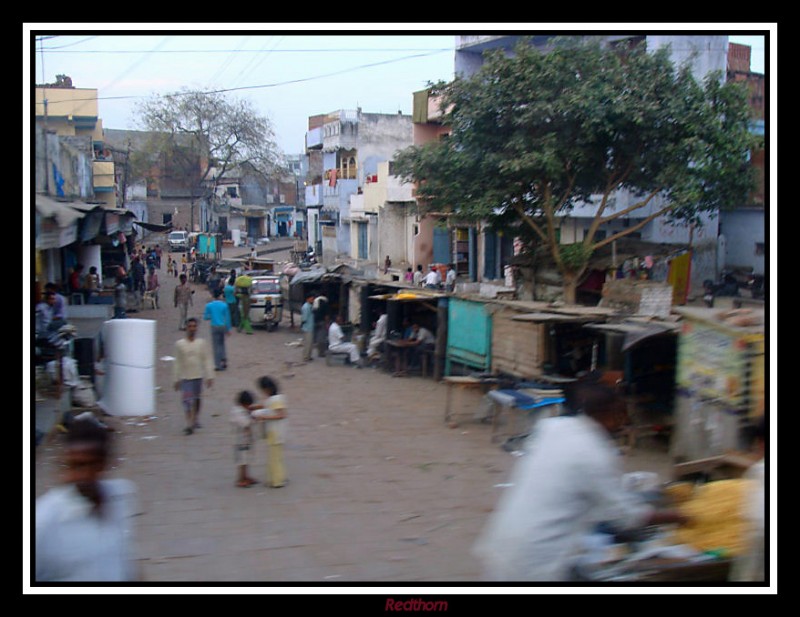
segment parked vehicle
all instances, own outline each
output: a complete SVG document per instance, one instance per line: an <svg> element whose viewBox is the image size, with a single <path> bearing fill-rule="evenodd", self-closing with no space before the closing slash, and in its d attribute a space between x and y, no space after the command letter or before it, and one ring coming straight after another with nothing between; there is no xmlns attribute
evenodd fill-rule
<svg viewBox="0 0 800 617"><path fill-rule="evenodd" d="M268 331L274 331L278 326L282 318L283 308L283 299L281 289L281 277L277 275L252 275L253 283L250 293L250 321L253 326L262 326Z"/></svg>
<svg viewBox="0 0 800 617"><path fill-rule="evenodd" d="M171 231L168 236L168 243L170 252L185 251L189 249L189 234L185 231Z"/></svg>

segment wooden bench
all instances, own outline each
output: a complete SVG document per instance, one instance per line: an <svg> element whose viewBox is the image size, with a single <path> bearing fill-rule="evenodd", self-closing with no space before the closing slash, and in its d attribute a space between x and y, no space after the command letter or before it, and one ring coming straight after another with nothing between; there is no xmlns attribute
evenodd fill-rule
<svg viewBox="0 0 800 617"><path fill-rule="evenodd" d="M339 365L346 365L350 356L349 352L337 351L331 351L329 348L325 353L326 364L330 366L338 364Z"/></svg>

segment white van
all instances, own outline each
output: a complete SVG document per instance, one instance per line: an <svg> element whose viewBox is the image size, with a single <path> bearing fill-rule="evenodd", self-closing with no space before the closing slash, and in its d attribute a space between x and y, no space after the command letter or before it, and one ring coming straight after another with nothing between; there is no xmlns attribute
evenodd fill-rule
<svg viewBox="0 0 800 617"><path fill-rule="evenodd" d="M184 251L188 250L188 231L171 231L168 236L169 252L180 251Z"/></svg>

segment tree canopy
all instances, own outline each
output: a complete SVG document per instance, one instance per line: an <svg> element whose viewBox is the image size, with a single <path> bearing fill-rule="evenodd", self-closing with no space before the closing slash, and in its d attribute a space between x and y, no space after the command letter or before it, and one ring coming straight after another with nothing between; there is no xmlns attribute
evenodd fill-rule
<svg viewBox="0 0 800 617"><path fill-rule="evenodd" d="M167 158L172 166L179 170L192 187L204 185L211 195L219 179L228 171L245 164L265 177L272 177L281 169L281 156L275 143L272 125L269 119L258 114L248 101L231 99L218 92L184 89L176 93L155 96L143 102L136 111L140 126L151 133L151 139L138 159L146 166L157 157Z"/></svg>
<svg viewBox="0 0 800 617"><path fill-rule="evenodd" d="M661 214L676 222L698 223L700 213L741 204L753 185L748 159L753 142L748 130L748 111L744 88L736 84L723 83L720 74L711 74L698 84L688 66L675 67L666 48L649 53L642 44L630 49L603 48L597 41L558 40L547 54L523 42L508 56L500 52L489 53L481 69L470 77L432 85L432 92L441 95L444 120L452 132L443 139L404 150L395 160L395 173L417 184L417 198L423 209L449 212L474 219L520 224L541 244L547 246L567 282L581 275L593 250L640 229ZM587 234L579 246L560 246L557 231L563 217L577 205L593 204L594 216ZM621 231L597 239L600 226L645 207L648 214ZM633 195L624 208L615 206L613 198L622 189Z"/></svg>

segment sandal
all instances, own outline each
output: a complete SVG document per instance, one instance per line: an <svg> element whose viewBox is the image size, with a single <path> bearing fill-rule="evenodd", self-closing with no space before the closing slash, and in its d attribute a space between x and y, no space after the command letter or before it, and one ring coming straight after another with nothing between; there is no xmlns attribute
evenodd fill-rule
<svg viewBox="0 0 800 617"><path fill-rule="evenodd" d="M252 478L246 478L245 482L247 482L249 486L250 485L258 484L258 481Z"/></svg>
<svg viewBox="0 0 800 617"><path fill-rule="evenodd" d="M251 486L251 483L246 480L242 481L238 481L236 484L237 487L247 488Z"/></svg>

